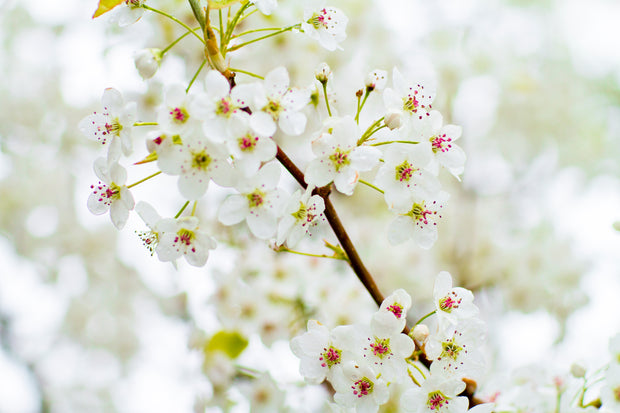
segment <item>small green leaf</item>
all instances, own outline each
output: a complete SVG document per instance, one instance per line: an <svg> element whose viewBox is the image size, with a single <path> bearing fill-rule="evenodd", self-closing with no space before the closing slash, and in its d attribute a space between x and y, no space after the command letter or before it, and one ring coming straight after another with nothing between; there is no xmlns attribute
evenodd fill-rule
<svg viewBox="0 0 620 413"><path fill-rule="evenodd" d="M212 9L221 9L232 5L236 3L241 2L241 0L208 0L209 8Z"/></svg>
<svg viewBox="0 0 620 413"><path fill-rule="evenodd" d="M204 349L205 353L209 353L219 351L224 353L232 359L234 359L240 355L242 351L248 346L248 340L238 332L234 331L219 331L209 340Z"/></svg>
<svg viewBox="0 0 620 413"><path fill-rule="evenodd" d="M93 18L94 18L98 17L107 12L111 10L115 7L122 3L125 0L100 0L99 3L98 7L93 16Z"/></svg>

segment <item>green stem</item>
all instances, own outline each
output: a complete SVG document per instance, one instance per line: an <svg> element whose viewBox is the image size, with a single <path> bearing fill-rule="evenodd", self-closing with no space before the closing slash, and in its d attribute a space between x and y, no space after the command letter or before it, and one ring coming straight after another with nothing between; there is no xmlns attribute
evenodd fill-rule
<svg viewBox="0 0 620 413"><path fill-rule="evenodd" d="M226 50L226 52L231 52L239 49L247 45L278 35L291 30L295 28L297 28L301 27L300 24L295 24L297 25L290 26L282 29L276 32L263 36L257 38L240 44L234 46Z"/></svg>
<svg viewBox="0 0 620 413"><path fill-rule="evenodd" d="M202 31L203 33L205 29L205 17L203 13L203 10L200 4L199 5L199 0L189 0L190 5L192 9L194 15L199 24Z"/></svg>
<svg viewBox="0 0 620 413"><path fill-rule="evenodd" d="M323 87L325 101L328 113L331 118L332 114L330 108L327 92L327 86L326 88L327 82L326 80L325 82L321 82Z"/></svg>
<svg viewBox="0 0 620 413"><path fill-rule="evenodd" d="M395 143L414 144L419 144L419 142L411 141L399 140L395 140L393 141L379 142L369 145L372 146L378 146L390 144Z"/></svg>
<svg viewBox="0 0 620 413"><path fill-rule="evenodd" d="M433 311L427 314L420 319L415 323L415 327L427 318L435 314L436 312L436 310Z"/></svg>
<svg viewBox="0 0 620 413"><path fill-rule="evenodd" d="M197 201L194 201L193 208L192 206L191 216L195 216L195 214L197 206Z"/></svg>
<svg viewBox="0 0 620 413"><path fill-rule="evenodd" d="M361 104L358 105L358 109L355 118L356 122L360 123L359 122L359 117L362 110L371 91L367 88L366 87L366 91L362 101L361 100Z"/></svg>
<svg viewBox="0 0 620 413"><path fill-rule="evenodd" d="M157 126L158 124L158 122L136 122L132 125L135 126Z"/></svg>
<svg viewBox="0 0 620 413"><path fill-rule="evenodd" d="M176 219L180 217L180 216L189 204L190 201L186 201L185 203L178 212L175 216L174 218Z"/></svg>
<svg viewBox="0 0 620 413"><path fill-rule="evenodd" d="M188 31L186 32L175 40L168 46L161 51L161 54L162 56L167 52L175 45L184 38L192 32L190 31ZM198 29L193 29L196 30Z"/></svg>
<svg viewBox="0 0 620 413"><path fill-rule="evenodd" d="M245 74L259 79L264 80L264 77L254 73L247 71L239 69L229 67L229 70L233 72L237 72Z"/></svg>
<svg viewBox="0 0 620 413"><path fill-rule="evenodd" d="M153 174L146 177L134 183L127 186L128 190L129 189L135 186L152 178L162 173L163 172L159 171Z"/></svg>
<svg viewBox="0 0 620 413"><path fill-rule="evenodd" d="M346 262L346 259L336 256L331 256L323 254L316 254L308 253L292 250L284 246L280 246L277 250L277 252L287 252L299 255L312 257L323 258L327 258L341 260L345 260Z"/></svg>
<svg viewBox="0 0 620 413"><path fill-rule="evenodd" d="M408 364L416 369L422 376L426 381L426 376L422 370L413 362L409 360L406 360ZM417 381L416 382L417 384Z"/></svg>
<svg viewBox="0 0 620 413"><path fill-rule="evenodd" d="M377 120L367 128L367 129L360 138L357 143L357 147L363 144L369 137L377 131L381 129L383 127L378 127L378 126L384 119L384 117L381 117L381 118Z"/></svg>
<svg viewBox="0 0 620 413"><path fill-rule="evenodd" d="M221 36L221 45L220 49L224 58L227 51L226 49L231 38L232 33L243 13L252 3L248 2L242 5L235 15L232 20L228 19L226 32ZM231 10L229 7L229 12Z"/></svg>
<svg viewBox="0 0 620 413"><path fill-rule="evenodd" d="M188 93L191 87L197 78L201 71L205 65L207 61L205 58L191 80L187 88L186 89L186 93Z"/></svg>
<svg viewBox="0 0 620 413"><path fill-rule="evenodd" d="M225 37L221 34L224 33L223 24L223 22L222 9L218 10L219 23L220 43L220 50L224 50L224 46L223 42L224 38Z"/></svg>
<svg viewBox="0 0 620 413"><path fill-rule="evenodd" d="M369 183L370 182L364 181L366 180L359 179L358 182L370 187L383 194L384 194L384 191L374 185Z"/></svg>
<svg viewBox="0 0 620 413"><path fill-rule="evenodd" d="M205 43L204 39L197 34L194 30L184 23L178 19L171 15L167 13L151 7L145 4L142 4L141 7L145 9L161 15L166 17L174 21L182 26L190 32L198 39L204 44Z"/></svg>
<svg viewBox="0 0 620 413"><path fill-rule="evenodd" d="M281 27L277 27L275 28L265 28L249 30L232 36L231 39L234 38L238 38L242 36L258 32L269 31L277 31L282 29Z"/></svg>

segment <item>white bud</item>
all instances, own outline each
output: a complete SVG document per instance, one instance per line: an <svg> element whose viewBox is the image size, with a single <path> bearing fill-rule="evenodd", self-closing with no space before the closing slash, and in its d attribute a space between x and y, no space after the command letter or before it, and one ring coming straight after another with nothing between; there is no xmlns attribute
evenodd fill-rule
<svg viewBox="0 0 620 413"><path fill-rule="evenodd" d="M322 83L326 83L331 76L332 72L330 68L327 64L327 63L324 62L319 64L315 70L315 76L318 81Z"/></svg>
<svg viewBox="0 0 620 413"><path fill-rule="evenodd" d="M134 58L135 65L140 75L144 79L148 79L154 76L157 71L159 67L160 62L162 58L162 54L160 49L144 49L135 53Z"/></svg>
<svg viewBox="0 0 620 413"><path fill-rule="evenodd" d="M371 72L366 76L365 83L366 88L370 90L375 90L380 91L386 86L387 82L387 72L383 70L376 69Z"/></svg>
<svg viewBox="0 0 620 413"><path fill-rule="evenodd" d="M402 113L399 111L389 111L385 116L384 121L387 127L391 130L398 129L402 124Z"/></svg>
<svg viewBox="0 0 620 413"><path fill-rule="evenodd" d="M573 363L570 368L570 373L576 378L584 378L586 374L586 370L585 367L577 363Z"/></svg>
<svg viewBox="0 0 620 413"><path fill-rule="evenodd" d="M415 342L418 347L422 347L424 343L428 337L430 333L429 328L424 324L420 324L416 325L411 333L411 335Z"/></svg>

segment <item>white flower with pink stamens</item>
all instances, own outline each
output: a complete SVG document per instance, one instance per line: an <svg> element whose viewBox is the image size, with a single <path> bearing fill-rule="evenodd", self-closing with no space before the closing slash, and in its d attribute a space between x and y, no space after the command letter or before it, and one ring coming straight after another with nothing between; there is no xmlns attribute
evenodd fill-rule
<svg viewBox="0 0 620 413"><path fill-rule="evenodd" d="M233 186L235 182L234 170L228 162L228 153L222 144L212 142L204 137L200 138L183 136L181 145L174 144L163 148L158 154L158 165L162 172L171 175L179 175L178 186L181 194L188 199L197 200L205 194L211 179L221 186Z"/></svg>
<svg viewBox="0 0 620 413"><path fill-rule="evenodd" d="M389 398L389 390L387 386L387 382L381 377L377 379L377 374L368 366L364 364L358 365L352 362L348 362L343 365L342 374L337 374L333 376L332 384L336 392L334 399L338 404L348 407L354 407L358 413L374 413L378 411L380 405L385 404Z"/></svg>
<svg viewBox="0 0 620 413"><path fill-rule="evenodd" d="M406 324L406 316L412 304L411 296L403 289L398 289L389 296L384 299L378 311L373 316L372 323L386 331L394 331L401 332L404 328Z"/></svg>
<svg viewBox="0 0 620 413"><path fill-rule="evenodd" d="M444 167L453 175L460 180L459 175L463 174L466 157L464 151L454 142L461 137L462 131L462 127L455 125L443 125L443 117L439 112L433 110L421 125L420 132L422 136L421 140L430 142L434 160L433 169L437 169L438 164Z"/></svg>
<svg viewBox="0 0 620 413"><path fill-rule="evenodd" d="M240 113L242 108L247 107L257 84L246 84L238 85L231 89L229 81L219 72L215 70L211 70L205 77L205 92L196 96L194 104L197 115L203 120L202 127L205 134L211 139L215 141L222 141L231 136L231 128L235 122L233 115Z"/></svg>
<svg viewBox="0 0 620 413"><path fill-rule="evenodd" d="M432 107L431 105L435 96L435 88L430 80L422 79L416 82L412 82L405 79L395 67L393 73L393 88L386 88L383 93L384 103L386 107L386 118L390 117L390 124L395 125L399 128L403 128L407 126L418 126L421 121L427 117ZM394 118L396 117L400 118L397 122Z"/></svg>
<svg viewBox="0 0 620 413"><path fill-rule="evenodd" d="M435 281L433 295L437 317L441 326L451 325L453 326L457 324L458 320L470 318L478 314L478 309L473 303L474 296L472 292L462 287L452 287L452 276L447 272L442 270L438 275Z"/></svg>
<svg viewBox="0 0 620 413"><path fill-rule="evenodd" d="M155 251L161 261L174 261L183 256L187 261L191 265L199 267L204 265L207 261L209 250L216 248L216 243L214 239L204 232L199 229L199 223L198 218L192 216L173 219L169 218L163 219L158 223L157 228L160 232L160 234Z"/></svg>
<svg viewBox="0 0 620 413"><path fill-rule="evenodd" d="M273 136L276 131L276 125L287 135L300 135L305 129L307 118L301 111L310 101L310 94L308 90L289 87L289 76L285 67L278 67L267 74L263 82L258 84L253 93L253 98L249 105L252 111L251 124L254 130L265 136Z"/></svg>
<svg viewBox="0 0 620 413"><path fill-rule="evenodd" d="M286 241L287 246L291 248L297 245L305 235L312 235L316 227L323 218L323 212L325 208L325 204L323 198L318 195L312 195L313 186L309 186L303 194L300 189L292 195L284 208L283 213L278 226L276 245L281 245Z"/></svg>
<svg viewBox="0 0 620 413"><path fill-rule="evenodd" d="M277 146L274 140L269 136L264 136L257 133L250 125L250 116L246 113L242 112L235 115L230 130L230 137L225 141L229 151L233 158L233 164L235 169L239 170L244 177L248 177L255 175L262 163L270 161L275 158L277 151Z"/></svg>
<svg viewBox="0 0 620 413"><path fill-rule="evenodd" d="M348 330L346 326L341 326L337 327L331 331L326 327L315 320L309 320L307 326L307 332L292 339L290 345L293 352L300 360L300 372L307 382L317 384L323 382L326 378L331 381L334 373L342 368L343 358L347 353L344 349L341 341L343 336Z"/></svg>
<svg viewBox="0 0 620 413"><path fill-rule="evenodd" d="M195 95L186 93L185 88L180 84L172 84L166 88L165 93L164 102L158 112L158 123L160 128L169 132L178 134L182 134L190 132L199 131L201 126L202 121L199 110L199 105L195 104L196 99Z"/></svg>
<svg viewBox="0 0 620 413"><path fill-rule="evenodd" d="M449 197L448 192L440 191L436 197L425 200L417 199L407 207L403 206L394 209L400 215L393 220L388 229L388 239L391 244L395 245L406 241L412 238L422 249L430 249L438 238L437 223L442 216L442 209L446 204Z"/></svg>
<svg viewBox="0 0 620 413"><path fill-rule="evenodd" d="M253 177L242 179L237 186L240 194L231 195L221 204L218 214L218 218L224 225L233 225L245 220L251 232L258 238L267 239L275 235L285 193L277 187L281 172L279 164L275 161L264 165Z"/></svg>
<svg viewBox="0 0 620 413"><path fill-rule="evenodd" d="M100 215L110 211L110 217L112 222L117 229L123 228L129 216L129 211L134 208L134 198L126 185L127 173L125 169L117 163L118 156L109 156L108 159L102 158L98 158L94 164L94 169L95 173L100 180L98 184L91 186L92 193L90 195L87 202L88 209L95 215Z"/></svg>
<svg viewBox="0 0 620 413"><path fill-rule="evenodd" d="M467 412L469 402L466 396L457 397L465 388L465 383L459 379L449 379L439 376L430 376L427 380L422 383L421 387L412 388L403 393L400 402L400 406L404 412L417 413L463 413Z"/></svg>
<svg viewBox="0 0 620 413"><path fill-rule="evenodd" d="M343 49L338 45L346 39L346 27L348 22L348 18L340 9L333 7L322 7L323 2L320 2L318 7L315 3L312 7L306 7L304 11L304 21L301 25L302 31L311 38L318 41L322 47L328 50L333 51L337 49Z"/></svg>
<svg viewBox="0 0 620 413"><path fill-rule="evenodd" d="M374 183L383 190L386 203L391 208L401 209L409 207L416 198L427 199L436 195L442 189L438 180L426 167L431 163L432 153L429 143L421 143L416 145L406 144L392 144L385 152L383 157L384 161L376 174Z"/></svg>
<svg viewBox="0 0 620 413"><path fill-rule="evenodd" d="M132 151L131 133L136 116L137 110L136 102L130 102L125 104L121 93L115 89L111 88L107 88L104 92L102 98L103 111L94 113L81 120L78 127L82 133L91 139L97 141L103 145L110 144L109 150L113 150L112 146L120 146L123 152L126 156L130 155Z"/></svg>
<svg viewBox="0 0 620 413"><path fill-rule="evenodd" d="M357 146L357 141L361 135L356 121L350 115L342 118L332 119L325 125L323 133L312 142L312 149L317 158L313 159L308 165L305 172L305 179L308 184L322 187L333 181L337 190L347 195L351 195L359 179L359 172L371 170L378 162L382 152L375 147L365 146Z"/></svg>

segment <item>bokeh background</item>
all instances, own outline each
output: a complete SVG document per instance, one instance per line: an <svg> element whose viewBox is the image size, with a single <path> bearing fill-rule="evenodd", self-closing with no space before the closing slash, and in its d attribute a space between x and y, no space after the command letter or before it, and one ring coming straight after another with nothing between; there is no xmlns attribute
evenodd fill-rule
<svg viewBox="0 0 620 413"><path fill-rule="evenodd" d="M241 364L270 373L284 390L297 386L296 364L285 339L297 333L309 314L343 311L337 304L344 301L357 306L354 314L338 314L340 323L356 321L371 313L373 305L344 266L280 255L243 234L243 228L226 229L212 222L211 231L220 231L224 240L203 269L161 263L144 249L135 233L144 227L134 213L127 227L119 233L105 216L92 216L85 207L91 183L97 182L91 165L102 149L79 133L77 122L99 108L103 88L114 87L139 104L142 121L147 119L161 99L162 84L190 79L203 58L199 44L189 35L166 56L156 76L145 82L134 68L133 53L146 47L165 47L183 32L174 23L148 13L134 25L120 29L107 15L92 21L96 0L0 0L0 413L63 412L170 412L217 411L217 378L229 374L206 361L207 338L233 324L251 343ZM428 252L409 245L389 247L383 234L388 217L381 198L362 187L353 199L336 198L346 224L383 291L404 287L414 296L414 313L421 316L429 306L434 275L448 269L460 285L475 290L482 317L489 323L489 380L482 387L483 396L511 386L514 371L543 369L542 377L565 374L574 361L594 370L606 363L608 339L620 331L620 233L620 90L620 3L614 0L500 0L374 1L333 0L350 18L344 50L329 53L296 32L233 55L231 65L264 74L277 65L286 65L297 85L311 84L314 67L324 60L334 69L334 104L344 112L354 104L353 96L369 70L433 71L440 85L435 105L447 122L464 126L460 143L468 157L462 183L444 179L452 196L437 244ZM260 302L255 306L267 319L249 316L242 325L223 316L230 301L259 302L255 291L285 290L292 298L300 284L284 284L295 272L314 279L323 272L336 274L341 293L290 322L287 309ZM294 0L279 0L280 10L269 17L255 16L247 25L283 26L298 21L304 8ZM174 214L174 181L163 181L136 194L161 204L168 214ZM189 7L183 0L151 0L152 5L195 25ZM230 274L260 273L257 289L240 290L230 284ZM238 412L249 408L242 389L230 395ZM302 396L288 397L287 404L302 406ZM134 146L146 154L138 135ZM201 214L214 218L207 207Z"/></svg>

